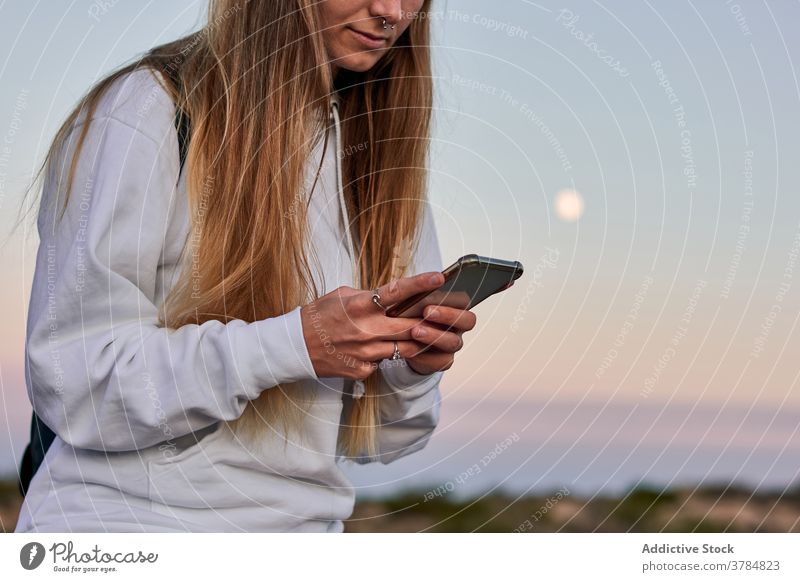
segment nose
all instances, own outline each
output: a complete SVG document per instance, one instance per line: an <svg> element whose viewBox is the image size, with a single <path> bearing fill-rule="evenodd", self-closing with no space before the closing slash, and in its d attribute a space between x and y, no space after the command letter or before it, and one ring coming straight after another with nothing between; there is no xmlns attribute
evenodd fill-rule
<svg viewBox="0 0 800 582"><path fill-rule="evenodd" d="M370 4L369 10L371 15L378 19L378 25L383 24L381 19L386 18L386 27L390 28L398 23L403 18L402 5L402 0L373 0Z"/></svg>

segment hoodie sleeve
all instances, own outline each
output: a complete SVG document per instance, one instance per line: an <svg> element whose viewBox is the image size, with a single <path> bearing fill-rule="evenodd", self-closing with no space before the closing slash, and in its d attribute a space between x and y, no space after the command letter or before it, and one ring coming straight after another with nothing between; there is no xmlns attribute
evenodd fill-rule
<svg viewBox="0 0 800 582"><path fill-rule="evenodd" d="M395 361L385 359L380 362L378 388L381 425L378 430L379 454L377 459L361 457L354 460L362 465L376 460L386 464L424 448L438 424L441 402L440 383L445 371L439 371L425 375L414 372L404 359ZM410 276L425 272L443 270L441 255L430 203L426 200L424 207L423 220L418 246L414 256Z"/></svg>
<svg viewBox="0 0 800 582"><path fill-rule="evenodd" d="M355 459L360 465L376 461L387 464L424 448L438 424L440 415L441 397L439 385L444 372L440 371L429 375L421 375L411 370L403 360L394 361L384 360L378 365L381 376L379 383L379 404L381 424L378 430L379 451L377 458L359 457Z"/></svg>
<svg viewBox="0 0 800 582"><path fill-rule="evenodd" d="M28 394L36 413L62 440L77 448L113 451L141 449L241 415L248 401L275 384L316 377L304 340L299 306L283 315L250 323L238 319L225 323L215 320L171 330L158 326L156 298L162 282L161 262L164 245L172 244L169 225L178 170L177 140L170 110L159 113L156 108L143 117L145 126L137 126L129 105L93 118L78 162L66 211L59 222L53 216L63 205L63 193L56 190L50 171L46 177L37 224L40 237L30 303L26 342L26 374ZM44 204L50 198L55 198L58 204ZM137 100L149 99L147 90ZM60 159L54 166L68 168Z"/></svg>

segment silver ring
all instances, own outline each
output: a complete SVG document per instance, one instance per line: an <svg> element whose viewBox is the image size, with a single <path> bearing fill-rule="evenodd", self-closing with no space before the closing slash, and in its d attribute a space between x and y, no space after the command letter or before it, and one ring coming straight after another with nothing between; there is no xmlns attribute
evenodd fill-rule
<svg viewBox="0 0 800 582"><path fill-rule="evenodd" d="M380 303L380 296L377 288L373 290L372 299L373 303L375 303L379 308L385 312L386 308Z"/></svg>
<svg viewBox="0 0 800 582"><path fill-rule="evenodd" d="M383 20L382 24L384 29L388 28L387 27L386 24L386 20L384 17ZM395 29L395 26L397 25L393 25L392 24L391 29Z"/></svg>
<svg viewBox="0 0 800 582"><path fill-rule="evenodd" d="M401 357L397 341L394 341L394 352L391 358L391 360L397 360L401 359Z"/></svg>

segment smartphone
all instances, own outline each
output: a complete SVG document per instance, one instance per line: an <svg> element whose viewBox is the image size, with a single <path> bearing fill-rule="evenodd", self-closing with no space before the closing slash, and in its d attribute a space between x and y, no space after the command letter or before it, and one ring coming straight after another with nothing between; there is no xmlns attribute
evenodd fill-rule
<svg viewBox="0 0 800 582"><path fill-rule="evenodd" d="M462 309L471 309L490 296L508 288L523 274L523 265L518 261L509 261L480 256L476 254L469 254L462 257L443 271L445 281L439 288L414 295L388 308L385 314L391 317L423 317L423 311L426 306L432 304L456 307Z"/></svg>

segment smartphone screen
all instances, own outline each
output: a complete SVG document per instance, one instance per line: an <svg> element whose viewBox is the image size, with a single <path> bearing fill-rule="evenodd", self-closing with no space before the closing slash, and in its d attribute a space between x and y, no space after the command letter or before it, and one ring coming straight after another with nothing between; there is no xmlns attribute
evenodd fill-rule
<svg viewBox="0 0 800 582"><path fill-rule="evenodd" d="M438 289L412 297L388 309L386 314L393 317L422 317L424 308L432 304L456 307L462 309L470 309L490 296L507 288L522 274L523 268L519 261L510 262L471 254L464 257L443 271L446 280Z"/></svg>

